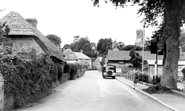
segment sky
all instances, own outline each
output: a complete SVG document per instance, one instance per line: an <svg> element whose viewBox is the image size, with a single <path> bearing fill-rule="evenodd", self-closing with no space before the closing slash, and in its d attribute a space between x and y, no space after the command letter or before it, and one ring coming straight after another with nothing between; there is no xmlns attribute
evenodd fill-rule
<svg viewBox="0 0 185 111"><path fill-rule="evenodd" d="M94 7L92 0L1 0L0 9L5 9L0 13L0 17L5 15L11 11L15 11L19 13L23 18L36 18L38 22L37 29L45 35L54 34L60 37L62 41L61 47L66 44L69 44L73 42L73 37L78 35L81 37L88 37L91 43L92 42L98 43L99 39L104 38L112 38L113 42L115 39L117 42L121 41L127 45L134 44L136 39L136 30L144 28L140 22L143 19L137 14L138 6L128 6L124 8L117 8L110 3L106 4L101 0L100 7ZM145 37L150 37L155 29L151 27L145 29Z"/></svg>

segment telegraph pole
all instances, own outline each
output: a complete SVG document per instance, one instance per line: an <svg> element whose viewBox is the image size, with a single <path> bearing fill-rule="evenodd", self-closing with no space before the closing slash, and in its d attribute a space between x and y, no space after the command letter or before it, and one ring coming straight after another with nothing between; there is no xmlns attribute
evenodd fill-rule
<svg viewBox="0 0 185 111"><path fill-rule="evenodd" d="M145 40L144 42L145 34L145 28L143 31L142 44L142 72L143 74L144 64L144 46Z"/></svg>
<svg viewBox="0 0 185 111"><path fill-rule="evenodd" d="M145 36L145 29L143 29L143 33L142 42L142 83L143 81L144 69L144 51L145 39L144 40Z"/></svg>

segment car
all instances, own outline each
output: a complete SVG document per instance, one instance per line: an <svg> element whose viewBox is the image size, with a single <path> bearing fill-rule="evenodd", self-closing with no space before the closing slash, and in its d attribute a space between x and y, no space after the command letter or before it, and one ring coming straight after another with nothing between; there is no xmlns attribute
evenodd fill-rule
<svg viewBox="0 0 185 111"><path fill-rule="evenodd" d="M116 76L116 66L112 65L104 65L102 68L102 76L103 78L108 77L112 77L114 80Z"/></svg>

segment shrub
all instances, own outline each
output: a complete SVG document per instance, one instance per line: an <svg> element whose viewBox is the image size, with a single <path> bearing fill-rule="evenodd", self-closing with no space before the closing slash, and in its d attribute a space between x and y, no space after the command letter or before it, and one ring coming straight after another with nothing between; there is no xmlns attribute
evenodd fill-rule
<svg viewBox="0 0 185 111"><path fill-rule="evenodd" d="M139 81L146 82L148 83L149 82L148 79L149 78L147 74L143 73L145 74L140 73L139 76Z"/></svg>
<svg viewBox="0 0 185 111"><path fill-rule="evenodd" d="M83 65L79 64L76 66L78 66L77 73L77 78L83 76L86 70L87 70Z"/></svg>
<svg viewBox="0 0 185 111"><path fill-rule="evenodd" d="M64 73L68 73L70 76L69 80L70 79L73 80L77 77L77 73L78 65L75 63L67 63L64 68Z"/></svg>
<svg viewBox="0 0 185 111"><path fill-rule="evenodd" d="M86 67L84 65L76 63L67 63L64 68L64 74L68 73L69 77L69 79L73 80L74 79L82 76L84 73L86 69Z"/></svg>
<svg viewBox="0 0 185 111"><path fill-rule="evenodd" d="M36 56L32 56L32 58L28 60L22 60L20 56L16 55L12 55L11 49L9 48L5 48L5 49L1 55L0 60L1 62L0 67L0 71L4 78L5 83L4 86L4 90L5 94L14 96L14 103L15 107L19 107L31 102L34 102L46 96L51 93L52 89L52 83L56 81L57 79L57 67L52 61L48 55L44 55L44 54L41 55L37 58Z"/></svg>

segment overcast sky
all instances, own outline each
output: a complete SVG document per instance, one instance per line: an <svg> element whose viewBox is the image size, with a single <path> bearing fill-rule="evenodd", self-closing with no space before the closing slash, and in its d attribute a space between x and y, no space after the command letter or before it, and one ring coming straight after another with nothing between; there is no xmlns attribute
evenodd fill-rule
<svg viewBox="0 0 185 111"><path fill-rule="evenodd" d="M130 44L134 44L136 37L136 29L142 29L142 24L140 23L141 19L137 13L138 6L133 7L119 8L116 9L111 3L105 5L104 2L101 2L100 7L94 7L91 0L1 0L0 9L6 9L0 13L1 17L11 11L15 11L22 15L25 18L37 18L38 22L37 28L45 35L51 34L55 34L59 36L62 40L61 46L72 43L74 36L78 35L82 37L88 36L91 42L97 43L100 38L112 38L113 42L115 39L117 42L121 41L127 45ZM152 33L153 29L149 28L150 29L145 29L146 37L150 37Z"/></svg>

